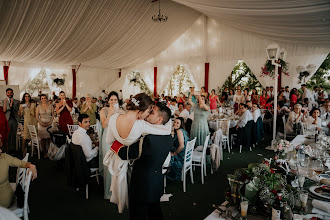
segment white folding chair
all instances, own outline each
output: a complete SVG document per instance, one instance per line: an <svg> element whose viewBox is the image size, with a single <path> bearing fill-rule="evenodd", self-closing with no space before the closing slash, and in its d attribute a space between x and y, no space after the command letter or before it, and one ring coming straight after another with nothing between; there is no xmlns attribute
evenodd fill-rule
<svg viewBox="0 0 330 220"><path fill-rule="evenodd" d="M193 152L192 162L192 166L200 166L201 168L201 174L202 184L204 184L204 174L206 177L206 151L208 144L210 136L211 135L208 135L205 140L202 152L195 150Z"/></svg>
<svg viewBox="0 0 330 220"><path fill-rule="evenodd" d="M182 173L183 187L183 191L186 192L186 174L190 169L191 182L194 183L193 178L192 161L193 154L193 150L195 145L196 140L196 136L193 140L187 142L186 149L185 148L184 164L182 168Z"/></svg>
<svg viewBox="0 0 330 220"><path fill-rule="evenodd" d="M17 171L16 182L12 183L10 183L10 185L12 189L15 193L16 190L16 186L17 188L18 183L26 181L25 180L26 171L27 169L25 168L18 168ZM26 155L22 160L26 162L28 161L29 153L26 153Z"/></svg>
<svg viewBox="0 0 330 220"><path fill-rule="evenodd" d="M312 125L308 125L307 123L301 122L300 122L302 129L302 134L305 135L315 135L316 133L316 126Z"/></svg>
<svg viewBox="0 0 330 220"><path fill-rule="evenodd" d="M282 120L283 120L284 128L284 138L286 141L287 137L295 138L293 137L297 136L293 133L286 133L286 120L285 115L283 115Z"/></svg>
<svg viewBox="0 0 330 220"><path fill-rule="evenodd" d="M33 156L35 146L37 148L38 154L38 159L40 159L40 142L38 136L38 132L37 134L36 127L33 125L27 125L28 127L31 138L31 155Z"/></svg>
<svg viewBox="0 0 330 220"><path fill-rule="evenodd" d="M18 149L21 145L21 140L23 139L24 129L23 125L20 123L18 123L17 131L16 136L16 150L18 150Z"/></svg>
<svg viewBox="0 0 330 220"><path fill-rule="evenodd" d="M230 124L230 120L226 120L224 121L219 121L220 125L219 126L221 129L221 123L227 123L226 128L227 128L225 132L222 133L222 142L224 145L224 149L226 149L226 144L228 148L228 152L230 153L230 149L232 148L232 144L229 143L229 134ZM224 135L225 134L227 135Z"/></svg>
<svg viewBox="0 0 330 220"><path fill-rule="evenodd" d="M90 170L92 174L90 177L93 178L91 177L96 177L96 179L99 186L99 174L100 176L99 172L99 168L90 168ZM88 184L86 184L86 199L88 199Z"/></svg>
<svg viewBox="0 0 330 220"><path fill-rule="evenodd" d="M16 216L20 218L23 217L24 220L28 220L29 219L28 215L29 211L28 202L29 189L31 180L32 172L30 171L31 172L26 172L26 178L25 176L24 181L20 182L20 183L22 186L24 193L24 204L23 208L18 208L17 205L17 201L9 208Z"/></svg>
<svg viewBox="0 0 330 220"><path fill-rule="evenodd" d="M79 127L79 125L67 125L68 130L69 132L69 134L71 137L75 130L77 130Z"/></svg>

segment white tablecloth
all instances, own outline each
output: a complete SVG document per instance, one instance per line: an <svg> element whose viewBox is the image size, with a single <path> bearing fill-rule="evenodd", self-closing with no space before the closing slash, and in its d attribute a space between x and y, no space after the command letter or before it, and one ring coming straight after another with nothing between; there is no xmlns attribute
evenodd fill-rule
<svg viewBox="0 0 330 220"><path fill-rule="evenodd" d="M208 123L210 128L211 128L216 131L219 129L219 125L218 121L209 121ZM232 120L231 119L229 128L232 128L236 126L238 122L238 120Z"/></svg>

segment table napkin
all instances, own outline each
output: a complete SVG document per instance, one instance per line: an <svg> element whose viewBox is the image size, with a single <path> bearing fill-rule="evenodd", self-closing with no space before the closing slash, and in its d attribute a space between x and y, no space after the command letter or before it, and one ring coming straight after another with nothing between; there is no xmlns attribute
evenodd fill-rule
<svg viewBox="0 0 330 220"><path fill-rule="evenodd" d="M312 199L312 203L313 207L319 209L328 213L330 213L330 203L328 202L318 200L314 199L313 201Z"/></svg>

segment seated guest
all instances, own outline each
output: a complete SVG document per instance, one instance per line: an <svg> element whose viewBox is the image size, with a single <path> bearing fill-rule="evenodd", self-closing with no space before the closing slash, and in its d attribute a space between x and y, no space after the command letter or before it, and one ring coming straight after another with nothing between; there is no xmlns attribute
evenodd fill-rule
<svg viewBox="0 0 330 220"><path fill-rule="evenodd" d="M279 101L278 104L278 115L281 116L289 114L290 110L285 104L285 101Z"/></svg>
<svg viewBox="0 0 330 220"><path fill-rule="evenodd" d="M317 108L313 108L310 112L310 116L306 119L304 119L304 121L307 125L309 129L310 128L315 127L318 131L322 130L321 125L321 118L319 117L320 115L320 110Z"/></svg>
<svg viewBox="0 0 330 220"><path fill-rule="evenodd" d="M73 133L72 138L72 143L76 145L80 145L81 146L86 158L87 163L90 168L96 168L99 166L98 155L98 147L93 148L92 143L92 141L90 137L87 133L90 127L90 120L88 115L86 114L80 114L78 120L79 128Z"/></svg>
<svg viewBox="0 0 330 220"><path fill-rule="evenodd" d="M180 113L179 117L181 117L185 120L183 121L186 122L190 115L191 106L188 102L188 104L186 104L186 106L184 110Z"/></svg>
<svg viewBox="0 0 330 220"><path fill-rule="evenodd" d="M173 145L174 145L172 150L171 151L171 163L170 161L171 167L170 171L167 175L168 178L174 180L181 180L182 173L182 169L184 162L185 151L186 145L189 140L189 137L187 132L183 129L184 125L184 119L180 117L175 119L173 126L174 130Z"/></svg>
<svg viewBox="0 0 330 220"><path fill-rule="evenodd" d="M38 177L37 176L37 171L35 165L32 164L28 162L23 161L4 153L2 153L2 149L0 147L0 206L3 207L7 208L11 206L14 200L14 193L9 183L8 172L9 174L9 166L14 167L29 168L32 172L32 180L33 180Z"/></svg>
<svg viewBox="0 0 330 220"><path fill-rule="evenodd" d="M83 114L87 114L89 116L90 120L90 124L92 125L96 124L96 114L97 108L96 104L92 102L92 98L94 98L89 94L87 94L86 99L86 103L82 105L82 107L80 113Z"/></svg>
<svg viewBox="0 0 330 220"><path fill-rule="evenodd" d="M327 101L323 107L321 109L321 118L322 120L326 120L330 119L330 101Z"/></svg>
<svg viewBox="0 0 330 220"><path fill-rule="evenodd" d="M248 110L251 111L252 111L252 102L251 101L247 101L246 103L248 107Z"/></svg>
<svg viewBox="0 0 330 220"><path fill-rule="evenodd" d="M171 99L169 107L171 111L171 116L174 116L175 111L178 110L177 102L176 99L172 98L174 99Z"/></svg>
<svg viewBox="0 0 330 220"><path fill-rule="evenodd" d="M304 116L303 115L302 110L301 112L302 106L299 104L295 104L294 109L295 110L291 111L287 120L285 128L286 128L286 133L293 133L293 125L298 123L302 121Z"/></svg>
<svg viewBox="0 0 330 220"><path fill-rule="evenodd" d="M174 115L175 117L179 117L182 112L183 112L184 108L184 103L178 103L178 110L175 111Z"/></svg>
<svg viewBox="0 0 330 220"><path fill-rule="evenodd" d="M258 104L252 104L252 113L251 111L253 118L254 122L257 122L258 118L262 115L261 114Z"/></svg>
<svg viewBox="0 0 330 220"><path fill-rule="evenodd" d="M311 111L313 108L313 102L312 102L307 98L306 98L302 101L304 101L305 106L308 111Z"/></svg>

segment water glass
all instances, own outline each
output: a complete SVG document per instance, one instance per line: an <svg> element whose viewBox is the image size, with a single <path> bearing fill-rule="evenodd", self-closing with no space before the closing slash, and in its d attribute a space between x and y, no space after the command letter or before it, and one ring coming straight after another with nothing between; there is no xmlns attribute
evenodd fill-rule
<svg viewBox="0 0 330 220"><path fill-rule="evenodd" d="M308 196L308 192L306 191L302 191L299 196L300 197L301 205L303 208L306 208L307 204Z"/></svg>
<svg viewBox="0 0 330 220"><path fill-rule="evenodd" d="M240 205L241 207L241 215L242 217L246 217L247 215L248 205L248 201L241 201Z"/></svg>
<svg viewBox="0 0 330 220"><path fill-rule="evenodd" d="M305 180L305 176L299 175L298 177L299 187L302 188L303 188Z"/></svg>

